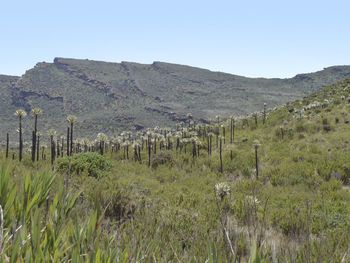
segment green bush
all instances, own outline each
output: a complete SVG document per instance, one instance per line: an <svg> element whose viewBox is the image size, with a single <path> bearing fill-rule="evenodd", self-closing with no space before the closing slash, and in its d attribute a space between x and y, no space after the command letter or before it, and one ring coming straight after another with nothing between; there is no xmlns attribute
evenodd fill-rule
<svg viewBox="0 0 350 263"><path fill-rule="evenodd" d="M71 157L65 157L57 159L56 164L56 170L61 173L67 173L70 165L70 170L72 174L90 176L98 178L111 168L111 164L106 160L104 156L94 152L89 152L87 153L82 153L76 154Z"/></svg>

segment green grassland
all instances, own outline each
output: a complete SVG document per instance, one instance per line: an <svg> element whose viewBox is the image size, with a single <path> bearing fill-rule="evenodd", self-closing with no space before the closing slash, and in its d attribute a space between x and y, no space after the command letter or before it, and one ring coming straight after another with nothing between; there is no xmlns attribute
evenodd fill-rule
<svg viewBox="0 0 350 263"><path fill-rule="evenodd" d="M261 110L265 102L270 108L302 97L350 76L350 66L334 66L315 73L301 74L289 79L280 79L250 78L181 65L159 62L155 62L151 64L141 64L128 62L112 63L97 61L59 58L55 58L53 63L39 63L20 77L0 76L1 109L0 114L0 133L10 133L11 137L16 135L15 131L17 126L13 114L16 109L23 108L28 114L33 107L40 107L43 111L39 125L39 130L43 132L53 128L61 134L65 133L66 126L65 117L71 113L78 117L76 128L80 135L93 138L95 134L102 131L109 135L126 130L134 130L156 126L167 127L174 127L176 123L184 119L187 113L191 112L196 120L205 120L214 119L216 115L227 116L232 114L239 115ZM25 135L30 137L32 122L31 118L24 118L23 123Z"/></svg>
<svg viewBox="0 0 350 263"><path fill-rule="evenodd" d="M268 110L265 124L260 113L256 122L252 116L235 120L234 142L230 142L230 119L221 118L219 125L199 125L183 128L181 132L184 136L198 137L194 144L201 149L193 156L193 144L180 136L181 147L175 149L176 137L169 137L173 145L166 150L166 140L157 144L156 154L152 143L150 164L148 168L148 151L146 145L141 150L141 160L136 159L132 147L129 147L129 160L125 156L126 146L121 143L119 148L114 148L113 137L106 141L106 148L103 155L98 154L98 142L94 144L96 152L77 153L70 157L57 158L51 168L49 150L46 159L32 164L28 153L20 163L15 149L15 160L11 160L12 150L6 160L3 146L0 179L0 203L3 209L4 220L0 235L0 259L5 262L224 262L350 262L350 112L350 79L345 79L318 92L275 109ZM211 156L207 153L209 131L214 131ZM256 179L255 140L259 140L261 146L257 147L259 176ZM222 172L220 166L220 151L215 138L222 140ZM136 139L135 133L130 140ZM225 138L221 124L225 129ZM219 130L219 136L214 135Z"/></svg>

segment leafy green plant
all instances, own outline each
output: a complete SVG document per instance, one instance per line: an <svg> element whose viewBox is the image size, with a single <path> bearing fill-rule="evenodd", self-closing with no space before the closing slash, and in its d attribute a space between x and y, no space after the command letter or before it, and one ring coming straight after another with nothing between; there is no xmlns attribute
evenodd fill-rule
<svg viewBox="0 0 350 263"><path fill-rule="evenodd" d="M56 164L56 168L58 172L63 173L67 173L69 170L73 174L87 176L97 177L104 176L102 175L112 167L109 161L107 161L105 157L97 153L93 152L83 153L75 154L71 157L65 157L57 159Z"/></svg>

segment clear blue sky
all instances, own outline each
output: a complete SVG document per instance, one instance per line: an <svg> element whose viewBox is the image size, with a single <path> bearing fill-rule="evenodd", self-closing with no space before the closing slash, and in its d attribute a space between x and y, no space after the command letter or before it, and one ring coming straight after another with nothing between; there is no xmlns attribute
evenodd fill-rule
<svg viewBox="0 0 350 263"><path fill-rule="evenodd" d="M316 71L328 66L350 64L350 0L328 0L302 0L287 1L281 0L242 0L238 1L204 0L129 0L119 1L59 0L31 1L2 0L0 4L0 74L20 75L40 61L52 62L54 57L84 58L116 62L129 61L148 63L155 61L163 61L196 66L213 70L254 77L289 77L299 73Z"/></svg>

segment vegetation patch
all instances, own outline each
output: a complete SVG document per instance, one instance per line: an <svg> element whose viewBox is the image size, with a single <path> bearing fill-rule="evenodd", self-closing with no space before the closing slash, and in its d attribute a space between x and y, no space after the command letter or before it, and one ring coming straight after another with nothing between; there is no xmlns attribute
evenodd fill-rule
<svg viewBox="0 0 350 263"><path fill-rule="evenodd" d="M105 159L105 157L95 152L90 152L86 153L82 153L76 154L70 157L68 156L61 158L57 159L56 163L56 167L57 171L64 174L70 172L77 175L84 176L91 176L97 178L103 176L106 172L110 170L111 166L111 163Z"/></svg>

